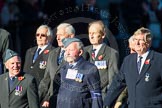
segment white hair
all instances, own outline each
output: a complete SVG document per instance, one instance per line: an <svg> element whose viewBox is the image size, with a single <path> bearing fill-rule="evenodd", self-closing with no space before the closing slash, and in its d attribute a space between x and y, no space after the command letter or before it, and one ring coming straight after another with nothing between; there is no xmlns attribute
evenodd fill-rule
<svg viewBox="0 0 162 108"><path fill-rule="evenodd" d="M60 29L64 28L66 33L69 34L74 34L75 36L75 30L73 26L71 24L67 23L61 23L61 24L57 26L57 30Z"/></svg>

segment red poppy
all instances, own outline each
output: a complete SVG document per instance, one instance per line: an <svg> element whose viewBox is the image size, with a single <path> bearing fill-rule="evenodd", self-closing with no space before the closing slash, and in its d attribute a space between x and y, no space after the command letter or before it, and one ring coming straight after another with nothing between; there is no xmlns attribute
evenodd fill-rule
<svg viewBox="0 0 162 108"><path fill-rule="evenodd" d="M145 62L145 64L149 64L150 63L150 59L147 59Z"/></svg>
<svg viewBox="0 0 162 108"><path fill-rule="evenodd" d="M49 50L45 50L44 53L44 54L48 54L49 52Z"/></svg>
<svg viewBox="0 0 162 108"><path fill-rule="evenodd" d="M102 60L103 59L103 55L101 55L97 58L100 60Z"/></svg>
<svg viewBox="0 0 162 108"><path fill-rule="evenodd" d="M20 81L21 81L25 78L23 76L19 76L18 79Z"/></svg>

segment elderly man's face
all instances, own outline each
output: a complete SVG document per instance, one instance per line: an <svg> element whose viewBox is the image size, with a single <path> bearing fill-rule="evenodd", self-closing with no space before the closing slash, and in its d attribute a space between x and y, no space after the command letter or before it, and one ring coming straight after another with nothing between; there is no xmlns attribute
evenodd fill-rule
<svg viewBox="0 0 162 108"><path fill-rule="evenodd" d="M70 62L68 63L73 63L81 56L82 52L82 51L78 49L78 47L77 42L74 42L72 43L66 47L65 52L65 61Z"/></svg>
<svg viewBox="0 0 162 108"><path fill-rule="evenodd" d="M149 48L149 44L148 43L144 41L144 34L137 34L139 35L135 35L134 38L134 47L136 52L140 55L144 54Z"/></svg>
<svg viewBox="0 0 162 108"><path fill-rule="evenodd" d="M5 63L6 68L9 70L9 75L11 76L15 76L19 74L21 69L21 61L19 57L17 56L15 56L11 58Z"/></svg>
<svg viewBox="0 0 162 108"><path fill-rule="evenodd" d="M91 44L93 45L97 45L102 43L105 36L102 34L101 35L100 29L101 31L101 26L98 24L92 24L89 28L89 39Z"/></svg>
<svg viewBox="0 0 162 108"><path fill-rule="evenodd" d="M62 39L69 37L68 36L68 35L65 31L65 29L61 28L59 30L58 28L56 35L57 35L57 39L56 37L58 44L59 47L63 47Z"/></svg>
<svg viewBox="0 0 162 108"><path fill-rule="evenodd" d="M45 28L39 28L36 33L36 38L38 47L39 46L43 46L47 44L48 44L49 40L48 41L49 37L47 35L48 30Z"/></svg>

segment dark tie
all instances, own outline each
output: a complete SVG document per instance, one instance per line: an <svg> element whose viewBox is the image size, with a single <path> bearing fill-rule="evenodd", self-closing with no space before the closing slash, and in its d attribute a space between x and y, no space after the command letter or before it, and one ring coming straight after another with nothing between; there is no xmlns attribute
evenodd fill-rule
<svg viewBox="0 0 162 108"><path fill-rule="evenodd" d="M62 50L60 53L60 55L58 59L58 63L59 65L62 61L64 57L64 54L65 50Z"/></svg>
<svg viewBox="0 0 162 108"><path fill-rule="evenodd" d="M143 57L139 56L139 59L137 63L138 72L140 73L141 64L142 60Z"/></svg>
<svg viewBox="0 0 162 108"><path fill-rule="evenodd" d="M15 80L15 77L11 77L13 78L9 78L10 90L10 92L12 88Z"/></svg>
<svg viewBox="0 0 162 108"><path fill-rule="evenodd" d="M36 52L33 59L33 62L35 62L35 61L39 55L39 53L41 50L41 48L39 48Z"/></svg>
<svg viewBox="0 0 162 108"><path fill-rule="evenodd" d="M69 68L71 69L75 66L73 64L69 64Z"/></svg>
<svg viewBox="0 0 162 108"><path fill-rule="evenodd" d="M93 61L95 58L95 53L96 49L93 49L91 54Z"/></svg>

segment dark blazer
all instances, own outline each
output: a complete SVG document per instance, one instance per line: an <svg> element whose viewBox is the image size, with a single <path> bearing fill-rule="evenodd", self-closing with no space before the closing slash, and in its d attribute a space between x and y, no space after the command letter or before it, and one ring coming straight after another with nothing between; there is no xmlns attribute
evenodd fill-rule
<svg viewBox="0 0 162 108"><path fill-rule="evenodd" d="M3 60L5 56L5 53L6 49L10 48L11 50L12 48L12 42L11 37L9 32L3 29L0 29L0 74L5 73L6 69L4 68L3 70L4 65L3 67Z"/></svg>
<svg viewBox="0 0 162 108"><path fill-rule="evenodd" d="M46 64L44 65L39 64L42 62L46 62L47 64L48 57L50 52L54 47L52 45L48 45L44 50L37 58L33 64L33 58L36 51L38 47L36 46L27 50L25 58L25 61L23 71L28 73L32 75L36 78L37 84L38 86L40 82L44 76L45 71L46 67Z"/></svg>
<svg viewBox="0 0 162 108"><path fill-rule="evenodd" d="M100 78L101 80L101 84L102 92L105 93L107 92L107 86L111 83L113 78L116 73L118 73L118 65L119 53L115 50L111 48L105 44L104 43L98 53L98 54L94 60L93 60L91 55L93 47L92 46L92 45L85 47L85 52L86 50L89 54L91 56L89 57L89 61L94 64L96 60L97 61L101 61L105 60L106 62L107 68L105 69L99 69ZM99 59L99 56L102 56L102 59Z"/></svg>
<svg viewBox="0 0 162 108"><path fill-rule="evenodd" d="M116 76L107 93L107 95L105 99L105 105L112 106L113 102L117 95L121 92L123 88L127 85L128 89L128 107L131 108L162 108L162 69L161 71L162 65L162 54L158 53L154 51L150 51L143 66L140 74L138 73L137 66L137 54L131 54L126 57L123 62L122 66L120 70L120 73Z"/></svg>
<svg viewBox="0 0 162 108"><path fill-rule="evenodd" d="M57 59L59 56L61 49L62 48L58 47L54 49L49 53L49 55L47 63L47 68L46 68L44 76L41 82L40 83L39 88L39 92L40 100L41 102L45 100L48 101L52 100L52 102L50 102L50 106L51 108L55 108L56 107L56 103L57 95L60 83L60 73L59 71L62 64L64 64L64 59L60 65L57 63ZM55 91L55 94L53 94L53 91Z"/></svg>
<svg viewBox="0 0 162 108"><path fill-rule="evenodd" d="M52 100L57 100L57 96L60 85L60 70L61 66L66 62L63 60L60 65L59 63L58 65L57 61L59 60L57 60L60 54L61 48L62 47L58 47L54 49L49 53L49 55L47 63L47 67L45 71L44 77L40 83L39 87L39 91L40 101L43 102L44 100L49 101L50 101L50 106L51 108L55 108L56 106L56 102L58 101L54 101ZM88 58L88 54L86 53L84 53L84 58L86 59Z"/></svg>
<svg viewBox="0 0 162 108"><path fill-rule="evenodd" d="M6 73L0 76L0 78L1 91L0 92L0 108L40 108L39 105L38 89L37 87L35 78L33 76L23 73L20 74L15 80L13 87L12 87L10 91L9 88L9 75L10 74ZM19 87L17 86L22 87L22 91L18 94L16 96L16 88ZM19 77L24 77L20 79L19 78Z"/></svg>
<svg viewBox="0 0 162 108"><path fill-rule="evenodd" d="M73 68L73 69L78 71L78 73L83 75L83 77L81 82L77 81L74 79L70 79L66 78L67 73L69 68L69 64L67 63L60 69L61 77L61 84L58 95L57 104L57 108L102 108L102 98L101 93L100 80L99 73L97 67L93 64L86 61L82 58L80 58L78 62Z"/></svg>

